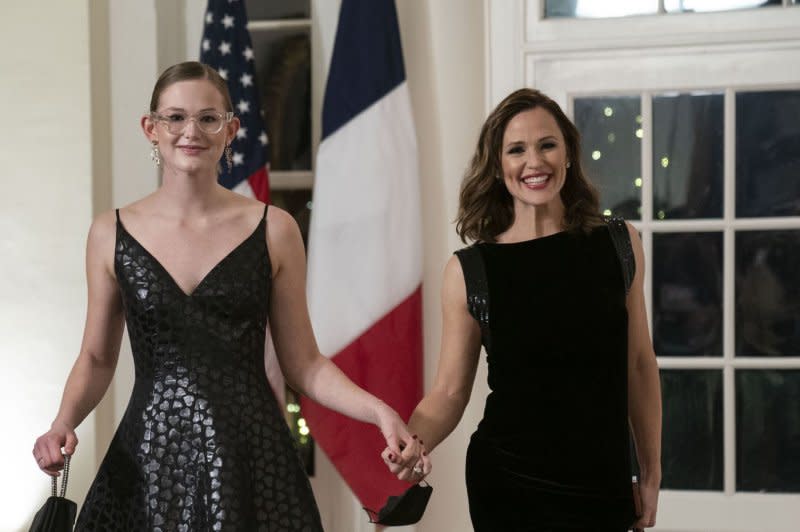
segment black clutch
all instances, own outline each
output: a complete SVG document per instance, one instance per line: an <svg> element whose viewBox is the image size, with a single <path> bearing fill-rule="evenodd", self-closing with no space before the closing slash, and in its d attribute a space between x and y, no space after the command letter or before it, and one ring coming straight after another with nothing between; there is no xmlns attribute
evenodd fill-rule
<svg viewBox="0 0 800 532"><path fill-rule="evenodd" d="M400 496L389 496L385 505L378 512L365 508L364 509L369 515L370 522L390 526L403 526L417 523L423 515L432 492L433 488L425 482L424 487L422 483L413 485L409 488Z"/></svg>
<svg viewBox="0 0 800 532"><path fill-rule="evenodd" d="M52 493L41 508L36 514L28 532L71 532L76 518L77 510L77 506L75 502L65 498L69 471L70 456L64 456L65 462L63 472L63 476L61 484L60 492L57 496L57 481L56 477L51 477L52 487Z"/></svg>

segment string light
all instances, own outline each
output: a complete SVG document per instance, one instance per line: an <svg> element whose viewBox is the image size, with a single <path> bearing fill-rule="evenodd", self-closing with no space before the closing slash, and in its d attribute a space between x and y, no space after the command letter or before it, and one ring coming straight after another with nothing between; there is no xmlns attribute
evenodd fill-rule
<svg viewBox="0 0 800 532"><path fill-rule="evenodd" d="M608 106L604 108L604 115L607 117L611 117L613 114L613 109L610 107Z"/></svg>
<svg viewBox="0 0 800 532"><path fill-rule="evenodd" d="M643 132L642 128L638 128L635 132L635 136L640 139L643 138Z"/></svg>
<svg viewBox="0 0 800 532"><path fill-rule="evenodd" d="M640 188L642 185L642 179L641 177L637 177L636 179L635 177L634 184L635 186Z"/></svg>
<svg viewBox="0 0 800 532"><path fill-rule="evenodd" d="M606 209L603 211L603 215L606 216L610 216L612 215L612 211L610 209Z"/></svg>
<svg viewBox="0 0 800 532"><path fill-rule="evenodd" d="M661 164L663 168L667 168L669 165L669 158L665 156L666 157L662 157L661 162Z"/></svg>
<svg viewBox="0 0 800 532"><path fill-rule="evenodd" d="M592 152L592 159L594 160L598 160L602 157L602 153L598 150L596 150Z"/></svg>

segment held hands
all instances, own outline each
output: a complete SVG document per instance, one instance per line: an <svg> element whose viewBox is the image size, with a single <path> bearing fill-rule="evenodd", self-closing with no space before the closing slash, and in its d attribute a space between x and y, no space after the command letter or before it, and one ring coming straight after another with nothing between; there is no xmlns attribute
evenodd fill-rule
<svg viewBox="0 0 800 532"><path fill-rule="evenodd" d="M37 438L32 451L34 459L37 463L38 467L45 473L51 476L59 476L59 471L64 467L64 461L62 453L62 446L64 450L63 453L71 456L74 452L78 442L77 436L72 428L57 420L53 422L50 430Z"/></svg>
<svg viewBox="0 0 800 532"><path fill-rule="evenodd" d="M381 456L391 472L401 480L417 483L430 473L432 466L422 441L415 435L411 435L405 424L395 411L387 406L378 413L379 420L378 425L386 441L387 445Z"/></svg>

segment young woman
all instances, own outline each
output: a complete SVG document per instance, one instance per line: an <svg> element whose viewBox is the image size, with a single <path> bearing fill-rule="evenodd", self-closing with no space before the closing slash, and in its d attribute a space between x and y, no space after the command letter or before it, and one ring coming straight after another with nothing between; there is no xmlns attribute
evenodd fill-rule
<svg viewBox="0 0 800 532"><path fill-rule="evenodd" d="M582 172L578 131L554 101L537 91L523 88L504 99L484 122L473 158L462 185L457 227L462 240L473 239L477 243L458 252L446 265L442 290L443 334L438 372L432 389L418 405L408 425L432 450L456 427L469 400L482 343L487 349L490 393L482 420L468 447L466 476L471 517L476 531L618 531L654 525L661 474L660 461L661 412L658 370L648 331L643 290L644 263L641 242L635 229L620 220L607 221L600 217L597 194ZM635 511L631 477L629 423L632 428L641 475L641 510ZM400 478L416 481L425 476L424 468L391 463L389 449L383 452L388 465Z"/></svg>
<svg viewBox="0 0 800 532"><path fill-rule="evenodd" d="M154 87L149 112L140 123L153 148L153 156L163 171L163 185L152 194L128 206L99 216L90 228L87 250L88 311L82 348L67 381L61 405L50 430L37 439L32 453L42 471L55 476L63 464L62 452L72 455L78 443L74 430L100 400L114 374L124 323L131 339L136 377L130 402L78 518L75 530L219 530L322 531L313 495L283 417L264 373L265 326L269 322L280 364L289 385L320 403L357 419L377 425L398 462L411 466L421 459L421 448L393 409L355 385L317 350L307 311L305 288L305 256L298 226L286 212L230 192L217 183L217 166L239 128L224 80L211 68L192 61L167 68Z"/></svg>

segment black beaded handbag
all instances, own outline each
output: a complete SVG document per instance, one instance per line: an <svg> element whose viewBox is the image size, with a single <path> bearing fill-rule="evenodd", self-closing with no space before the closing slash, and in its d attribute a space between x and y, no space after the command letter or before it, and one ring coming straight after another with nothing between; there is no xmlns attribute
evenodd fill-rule
<svg viewBox="0 0 800 532"><path fill-rule="evenodd" d="M77 510L77 504L65 497L68 480L69 470L70 456L64 455L65 460L60 491L57 495L57 481L56 477L51 477L52 487L52 493L35 516L29 532L71 532L76 518Z"/></svg>

